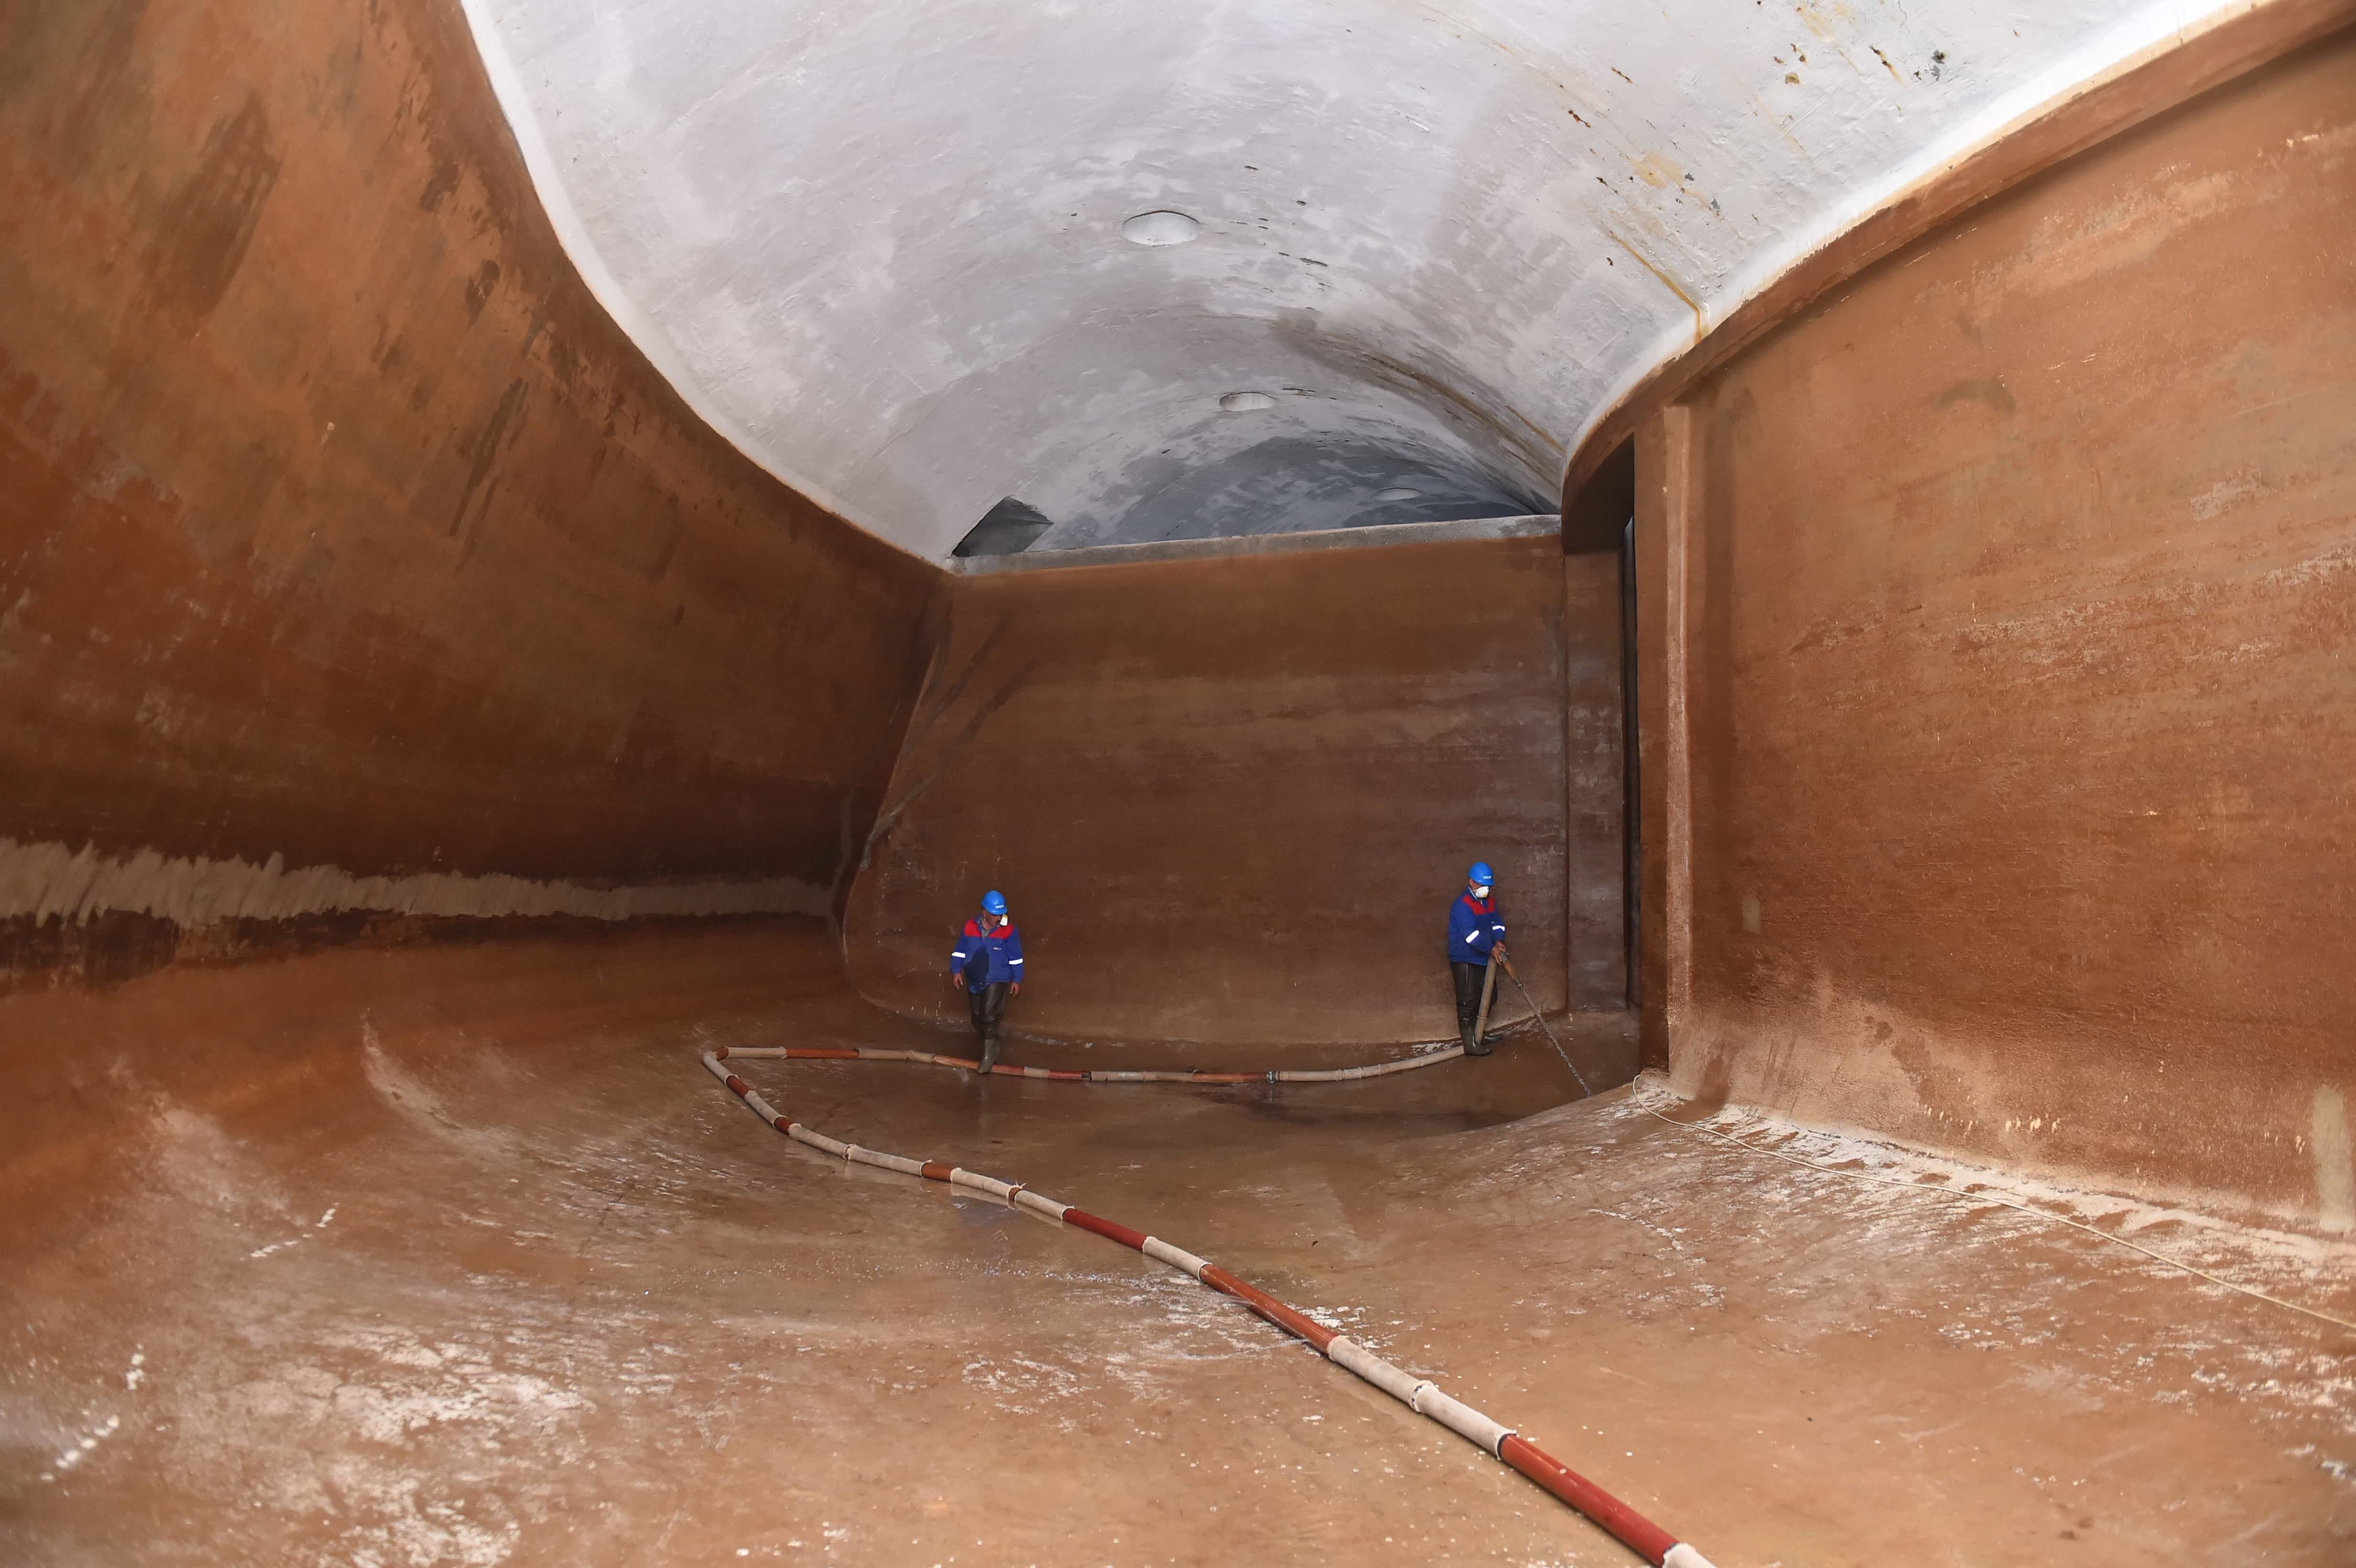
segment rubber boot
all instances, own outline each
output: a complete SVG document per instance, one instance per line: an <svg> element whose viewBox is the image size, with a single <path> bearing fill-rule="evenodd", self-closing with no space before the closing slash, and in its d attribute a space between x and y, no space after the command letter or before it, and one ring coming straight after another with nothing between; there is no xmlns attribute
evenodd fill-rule
<svg viewBox="0 0 2356 1568"><path fill-rule="evenodd" d="M1494 1048L1483 1040L1475 1037L1473 1023L1467 1022L1461 1025L1461 1032L1465 1054L1469 1056L1486 1056L1492 1053Z"/></svg>
<svg viewBox="0 0 2356 1568"><path fill-rule="evenodd" d="M987 1075L996 1064L999 1057L999 1041L995 1031L983 1036L982 1048L978 1072Z"/></svg>

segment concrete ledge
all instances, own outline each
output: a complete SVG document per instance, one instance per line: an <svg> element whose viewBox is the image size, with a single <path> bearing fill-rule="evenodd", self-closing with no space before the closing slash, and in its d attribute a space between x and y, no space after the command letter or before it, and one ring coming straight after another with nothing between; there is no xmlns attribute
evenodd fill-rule
<svg viewBox="0 0 2356 1568"><path fill-rule="evenodd" d="M1354 548L1404 545L1457 540L1540 537L1559 533L1560 520L1558 515L1547 514L1426 523L1368 526L1339 529L1157 541L981 557L954 558L944 563L956 574L968 575Z"/></svg>

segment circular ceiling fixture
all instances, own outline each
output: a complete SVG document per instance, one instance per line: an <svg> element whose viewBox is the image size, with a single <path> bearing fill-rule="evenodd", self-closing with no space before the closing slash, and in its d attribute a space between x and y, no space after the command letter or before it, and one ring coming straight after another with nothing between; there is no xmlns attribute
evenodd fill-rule
<svg viewBox="0 0 2356 1568"><path fill-rule="evenodd" d="M1132 243L1151 247L1183 244L1196 239L1200 230L1199 221L1180 211L1163 209L1145 212L1130 217L1121 226L1121 235Z"/></svg>
<svg viewBox="0 0 2356 1568"><path fill-rule="evenodd" d="M1262 411L1273 407L1275 400L1266 393L1256 391L1237 391L1224 395L1219 400L1220 409L1231 412L1239 412Z"/></svg>
<svg viewBox="0 0 2356 1568"><path fill-rule="evenodd" d="M1378 502L1397 502L1421 498L1421 492L1409 487L1395 486L1376 492L1373 499Z"/></svg>

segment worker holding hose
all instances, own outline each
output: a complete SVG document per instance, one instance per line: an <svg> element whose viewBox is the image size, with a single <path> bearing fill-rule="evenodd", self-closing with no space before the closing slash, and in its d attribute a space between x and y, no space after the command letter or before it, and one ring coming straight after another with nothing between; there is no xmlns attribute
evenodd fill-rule
<svg viewBox="0 0 2356 1568"><path fill-rule="evenodd" d="M998 1060L998 1032L1009 997L1021 993L1024 962L1020 936L1011 920L1004 894L993 889L984 894L980 917L968 920L951 958L949 983L967 991L970 1024L980 1043L981 1052L976 1072L988 1074Z"/></svg>
<svg viewBox="0 0 2356 1568"><path fill-rule="evenodd" d="M1493 978L1489 968L1493 959L1500 963L1506 961L1505 927L1493 895L1494 872L1486 861L1476 861L1468 869L1466 890L1451 904L1448 925L1448 955L1452 976L1461 1036L1466 1056L1486 1056L1493 1049L1481 1038L1483 1006Z"/></svg>

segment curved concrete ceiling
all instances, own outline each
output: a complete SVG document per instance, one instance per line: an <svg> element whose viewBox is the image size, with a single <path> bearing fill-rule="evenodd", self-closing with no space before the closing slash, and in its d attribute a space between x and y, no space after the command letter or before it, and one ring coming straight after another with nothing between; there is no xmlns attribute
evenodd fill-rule
<svg viewBox="0 0 2356 1568"><path fill-rule="evenodd" d="M1193 6L1141 0L812 0L757 6L711 0L466 0L478 43L554 222L591 285L692 405L758 462L865 528L921 556L942 557L1001 497L1018 497L1056 521L1044 546L1423 516L1382 490L1412 489L1453 510L1549 511L1568 448L1632 381L1857 218L2024 114L2214 16L2211 5L2077 0L1994 6L1972 0L1682 0L1641 8L1599 0L1280 0ZM1183 243L1135 243L1123 223L1161 209L1197 220Z"/></svg>

